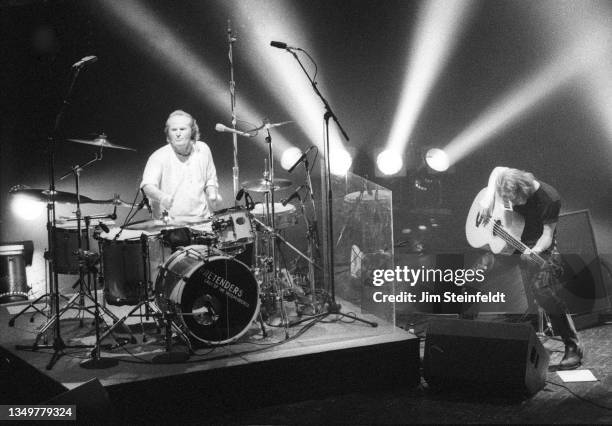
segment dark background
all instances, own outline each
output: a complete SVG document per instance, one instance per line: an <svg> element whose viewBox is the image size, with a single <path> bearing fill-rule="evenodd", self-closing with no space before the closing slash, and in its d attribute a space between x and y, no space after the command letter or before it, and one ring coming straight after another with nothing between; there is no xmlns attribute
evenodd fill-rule
<svg viewBox="0 0 612 426"><path fill-rule="evenodd" d="M185 45L184 55L204 61L217 78L200 81L202 88L220 82L224 87L210 87L211 96L194 88L194 81L181 78L181 61L163 57L104 7L102 1L2 1L1 81L2 85L0 218L2 241L34 239L37 252L46 246L44 219L26 223L16 218L10 210L9 187L20 183L43 189L47 184L47 140L69 80L70 66L85 55L98 55L99 61L82 70L62 127L56 149L56 176L93 157L94 147L64 141L62 137L86 137L93 132L106 132L113 142L134 148L138 151L104 150L104 159L82 173L81 188L83 195L106 200L118 192L129 203L134 198L147 157L164 143L163 126L169 112L181 108L193 114L199 122L202 137L212 148L226 204L231 205L232 137L213 131L216 122L230 123L226 27L229 18L237 34L234 57L239 113L243 102L255 106L260 114L274 121L295 120L298 124L278 129L274 136L303 149L312 144L321 144L321 127L304 131L299 108L288 110L270 93L280 82L260 78L254 67L264 71L273 66L264 54L287 55L268 46L254 45L247 35L252 28L291 45L305 41L319 66L320 90L326 95L352 139L346 146L354 154L353 172L392 189L396 243L412 235L400 232L430 218L410 213L417 207L449 208L452 214L435 217L443 226L420 238L427 241L427 251L463 250L463 222L474 196L486 183L491 168L499 164L529 170L558 189L564 200L563 211L587 209L591 212L600 253L612 253L612 231L610 227L612 142L592 113L580 74L560 87L522 117L487 140L487 144L456 164L449 172L441 176L441 201L416 193L413 183L417 170L412 165L405 176L390 178L376 177L374 157L386 142L404 81L408 48L422 1L362 1L317 0L311 1L226 1L142 2L142 7L153 12ZM425 146L444 146L506 92L527 79L565 47L559 37L551 44L541 13L536 13L531 2L507 1L474 2L471 15L418 120L405 159L413 165ZM266 148L261 133L255 140L239 140L241 180L260 178ZM610 23L611 10L608 2L556 3L558 12L573 22L589 24L589 12ZM38 48L32 38L43 27L51 32L51 44ZM289 175L277 165L278 177L288 177L300 185L302 173ZM59 190L75 191L72 177L57 183ZM297 66L288 69L296 80L304 78ZM225 104L213 101L214 93L225 93ZM60 206L59 214L70 214L70 207ZM299 21L300 28L290 27L293 17ZM86 205L85 214L100 210Z"/></svg>

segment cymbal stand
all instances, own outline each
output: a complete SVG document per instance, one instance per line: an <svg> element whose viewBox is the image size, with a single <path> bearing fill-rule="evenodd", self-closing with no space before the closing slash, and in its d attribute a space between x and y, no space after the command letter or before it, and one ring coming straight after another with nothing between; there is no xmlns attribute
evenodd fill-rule
<svg viewBox="0 0 612 426"><path fill-rule="evenodd" d="M268 145L269 179L269 190L266 194L266 204L270 205L269 214L270 212L270 220L272 241L270 245L272 260L273 272L273 276L272 280L278 296L280 305L281 321L285 331L286 338L289 337L288 327L289 323L284 303L284 298L282 294L282 287L280 284L280 280L277 253L277 236L275 222L275 200L274 195L275 191L274 182L274 161L272 143L272 139L270 131L270 126L265 125L264 127L267 133L265 140ZM269 201L268 198L268 194L269 192Z"/></svg>
<svg viewBox="0 0 612 426"><path fill-rule="evenodd" d="M64 353L63 351L67 346L61 337L59 300L60 296L59 290L58 273L54 265L55 253L55 245L53 236L53 232L56 225L55 190L55 175L54 164L56 139L60 131L61 125L67 106L70 105L70 99L76 83L81 67L73 67L74 71L64 99L56 116L53 129L48 139L47 155L48 165L49 195L51 202L47 205L48 211L47 231L49 260L49 277L51 285L51 292L53 300L52 307L52 313L54 320L47 321L47 329L55 323L53 345L38 345L38 340L41 335L40 331L31 349L48 348L55 350L46 368L48 370L52 369L55 364ZM17 349L23 348L30 349L30 347L17 346Z"/></svg>
<svg viewBox="0 0 612 426"><path fill-rule="evenodd" d="M96 338L96 343L94 351L92 353L92 357L80 363L80 367L88 369L100 369L109 368L117 365L119 360L112 358L104 358L100 356L100 321L101 317L99 311L100 305L98 302L98 291L94 286L94 299L95 313L94 317ZM97 270L94 265L99 262L100 258L97 254L95 259L88 261L86 256L84 262L89 274L93 274L94 278L94 282L96 282L97 274Z"/></svg>
<svg viewBox="0 0 612 426"><path fill-rule="evenodd" d="M59 178L61 180L71 175L75 177L75 184L77 205L74 219L77 223L77 229L78 235L77 239L78 245L78 254L81 255L83 251L81 228L81 220L85 220L85 228L87 237L85 243L86 247L84 251L89 253L89 232L91 219L109 218L116 217L115 211L109 215L82 216L80 205L80 173L86 168L103 159L103 147L100 147L99 152L94 155L94 158L82 165L76 165L68 172ZM79 311L86 311L93 314L96 321L98 321L95 312L99 312L99 308L115 322L120 319L104 306L98 306L97 297L97 293L93 299L91 296L91 274L85 269L79 268L78 290L68 303L62 310L60 315L72 308L78 299L78 307ZM89 309L89 307L85 307L85 298L88 298L97 310L93 313ZM87 284L85 287L85 273L87 272ZM94 283L94 292L98 292ZM81 326L83 321L81 317Z"/></svg>
<svg viewBox="0 0 612 426"><path fill-rule="evenodd" d="M272 236L285 244L297 254L303 258L311 264L316 268L323 271L323 268L315 262L315 260L310 257L306 254L305 254L296 247L289 242L281 235L272 228L259 220L255 217L252 217L252 220L258 224L268 235Z"/></svg>
<svg viewBox="0 0 612 426"><path fill-rule="evenodd" d="M304 203L302 199L300 199L300 203L303 217L307 228L308 250L308 256L315 262L308 262L308 275L310 284L311 298L311 302L315 312L318 313L316 309L317 305L315 283L316 285L316 277L314 268L316 264L316 260L320 258L320 249L316 211L316 207L314 199L314 189L312 183L311 174L308 156L306 156L303 162L304 169L306 174L306 183L308 191L306 196L310 198L312 209L313 218L310 222L306 213Z"/></svg>
<svg viewBox="0 0 612 426"><path fill-rule="evenodd" d="M78 290L61 310L57 305L58 310L55 317L53 317L39 329L38 333L33 346L33 350L39 348L38 342L41 336L51 327L55 325L59 328L60 317L70 309L77 309L81 312L85 311L94 316L95 323L101 319L97 316L101 310L116 322L120 319L104 306L98 306L97 297L97 293L93 299L91 296L91 273L87 268L79 267L79 279L75 285L78 285ZM99 153L96 153L94 158L83 165L76 165L59 179L63 179L73 174L75 178L76 199L77 203L75 215L75 219L77 222L77 246L78 248L76 254L79 258L93 254L89 251L89 238L86 239L86 248L83 249L81 224L84 219L87 236L89 236L90 221L92 217L97 218L105 218L109 215L91 216L82 217L80 205L80 172L85 168L102 159L102 146ZM85 306L85 298L90 300L96 309L95 311L90 310L91 306ZM80 316L80 326L83 326L83 318ZM85 286L85 275L87 275L87 286ZM94 285L94 292L98 291Z"/></svg>
<svg viewBox="0 0 612 426"><path fill-rule="evenodd" d="M349 141L349 138L332 109L329 103L319 90L316 82L310 76L295 52L296 50L305 51L302 49L287 48L285 48L296 60L309 81L314 91L322 102L325 108L323 119L325 126L324 151L325 167L325 185L327 193L327 208L325 212L325 217L328 228L327 242L328 250L327 265L331 300L328 307L328 312L320 314L315 316L316 319L321 319L332 314L345 317L371 325L373 327L377 327L378 323L365 320L354 315L348 315L341 312L341 306L337 304L335 296L334 267L334 255L333 226L332 222L333 214L333 197L331 175L330 148L329 125L330 118L333 118L346 141Z"/></svg>

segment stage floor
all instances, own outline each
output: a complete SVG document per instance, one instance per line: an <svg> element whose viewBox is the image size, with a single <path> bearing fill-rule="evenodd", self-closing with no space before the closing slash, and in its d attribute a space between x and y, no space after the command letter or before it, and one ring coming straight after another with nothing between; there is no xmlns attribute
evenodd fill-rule
<svg viewBox="0 0 612 426"><path fill-rule="evenodd" d="M358 313L358 317L378 323L377 327L331 314L322 321L307 321L291 328L266 326L267 337L263 337L260 326L255 322L238 341L222 346L194 348L194 352L186 362L171 364L153 364L152 357L165 352L164 329L159 333L152 319L141 327L139 318L130 318L126 321L138 343L111 348L107 346L116 343L112 338L105 339L102 357L119 359L118 365L107 369L89 370L78 365L90 356L91 348L67 348L51 370L45 369L53 353L51 349L16 349L15 345L33 345L37 330L45 318L39 314L30 322L31 314L23 315L16 320L14 327L9 327L9 318L22 308L23 304L0 305L0 345L6 352L28 364L38 373L52 380L66 389L73 389L96 377L109 393L111 401L131 399L138 401L140 392L146 392L149 405L156 405L150 397L155 387L162 389L161 397L170 390L194 386L193 382L204 382L216 391L234 386L239 380L244 398L260 405L267 405L284 392L291 392L292 397L283 401L307 399L340 391L344 384L350 384L352 390L367 385L373 379L372 386L417 385L419 374L419 340L416 336L372 315L362 315L357 307L343 300L338 300L344 312ZM91 315L87 314L82 328L74 310L64 315L61 321L61 334L66 345L86 345L95 343L95 332ZM390 370L388 374L377 375L368 367L378 360L390 365L397 363L395 370L402 369L399 374ZM317 391L315 384L331 378L336 382L324 392ZM173 351L186 352L188 348L176 336L173 340ZM115 315L121 317L132 308L108 306ZM313 389L302 394L293 387L292 382L307 383L306 389ZM210 403L222 411L233 406L220 402ZM273 387L274 391L261 395L262 388ZM258 394L254 398L247 390L252 387ZM115 334L124 338L128 334L122 331ZM38 403L43 401L22 401L22 403Z"/></svg>

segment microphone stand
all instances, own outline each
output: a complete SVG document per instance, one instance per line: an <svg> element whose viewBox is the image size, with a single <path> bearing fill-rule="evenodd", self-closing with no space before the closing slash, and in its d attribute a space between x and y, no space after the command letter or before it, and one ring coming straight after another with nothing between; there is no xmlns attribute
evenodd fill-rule
<svg viewBox="0 0 612 426"><path fill-rule="evenodd" d="M333 214L332 209L333 205L332 202L333 198L331 176L330 155L329 118L333 118L345 139L349 142L349 137L343 128L328 102L318 89L317 84L310 76L293 49L286 48L287 51L293 55L308 79L314 91L322 102L325 108L325 112L323 118L325 125L324 155L325 161L325 177L327 193L327 206L325 218L329 228L327 235L328 255L328 261L327 265L330 287L330 292L331 300L328 307L328 312L316 315L314 319L319 320L333 314L345 317L371 325L373 327L377 327L378 323L369 321L359 318L355 315L349 315L341 312L341 306L336 303L335 292L335 284L333 267L334 263L334 247L332 218ZM301 320L290 325L297 325L305 320Z"/></svg>
<svg viewBox="0 0 612 426"><path fill-rule="evenodd" d="M229 47L228 53L229 67L229 85L232 121L231 122L233 130L236 130L237 119L235 109L236 104L235 91L235 86L233 62L233 43L237 40L232 36L231 21L228 19L227 35L227 39ZM240 188L239 179L238 151L237 136L237 133L232 133L233 145L233 166L232 170L233 190L234 200L236 197ZM238 201L236 199L235 206L238 206Z"/></svg>

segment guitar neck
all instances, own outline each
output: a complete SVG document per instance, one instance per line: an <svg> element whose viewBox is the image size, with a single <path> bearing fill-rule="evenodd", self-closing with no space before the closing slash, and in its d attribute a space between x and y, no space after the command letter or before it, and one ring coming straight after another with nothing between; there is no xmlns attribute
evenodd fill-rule
<svg viewBox="0 0 612 426"><path fill-rule="evenodd" d="M524 254L529 248L528 246L507 232L501 224L495 223L493 228L493 232L522 254ZM529 259L540 266L547 264L546 260L536 253L530 253Z"/></svg>

